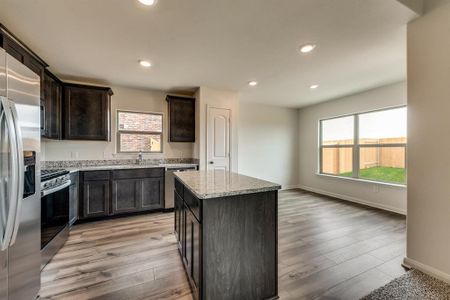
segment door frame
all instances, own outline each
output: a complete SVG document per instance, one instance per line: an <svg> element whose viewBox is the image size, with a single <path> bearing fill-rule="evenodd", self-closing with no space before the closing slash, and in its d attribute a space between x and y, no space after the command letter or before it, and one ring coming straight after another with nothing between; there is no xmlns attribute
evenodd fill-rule
<svg viewBox="0 0 450 300"><path fill-rule="evenodd" d="M219 109L228 110L229 112L229 129L228 127L229 133L229 167L228 172L232 172L233 150L232 152L233 146L233 139L232 132L233 124L232 117L233 111L231 108L227 108L210 105L206 104L206 136L205 140L206 144L205 151L205 170L208 170L208 165L209 141L208 137L209 135L209 130L210 130L208 125L209 119L209 113L210 109Z"/></svg>

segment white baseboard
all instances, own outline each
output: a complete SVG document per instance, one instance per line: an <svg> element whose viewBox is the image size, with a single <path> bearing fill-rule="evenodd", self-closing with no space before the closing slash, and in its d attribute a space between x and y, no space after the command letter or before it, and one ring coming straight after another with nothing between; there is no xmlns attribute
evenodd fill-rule
<svg viewBox="0 0 450 300"><path fill-rule="evenodd" d="M431 276L441 280L450 284L450 275L432 267L419 262L410 258L406 257L405 257L403 261L403 263L406 267L416 269Z"/></svg>
<svg viewBox="0 0 450 300"><path fill-rule="evenodd" d="M406 211L405 210L390 206L371 202L365 200L350 196L326 191L301 185L299 185L298 188L319 194L321 194L332 197L357 203L376 208L393 212L404 215L406 215Z"/></svg>

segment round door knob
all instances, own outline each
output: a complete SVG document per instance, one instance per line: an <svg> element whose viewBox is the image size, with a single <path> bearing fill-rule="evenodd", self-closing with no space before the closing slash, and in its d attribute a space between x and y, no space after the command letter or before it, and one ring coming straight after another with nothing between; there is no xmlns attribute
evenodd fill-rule
<svg viewBox="0 0 450 300"><path fill-rule="evenodd" d="M214 162L212 161L210 161L209 164L214 164Z"/></svg>

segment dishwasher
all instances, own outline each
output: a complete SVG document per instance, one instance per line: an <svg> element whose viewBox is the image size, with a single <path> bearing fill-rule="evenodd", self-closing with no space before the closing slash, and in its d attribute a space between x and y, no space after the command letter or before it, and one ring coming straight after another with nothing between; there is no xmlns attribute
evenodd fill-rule
<svg viewBox="0 0 450 300"><path fill-rule="evenodd" d="M192 170L197 170L197 166L167 166L165 169L165 209L170 209L174 208L174 172L180 172Z"/></svg>

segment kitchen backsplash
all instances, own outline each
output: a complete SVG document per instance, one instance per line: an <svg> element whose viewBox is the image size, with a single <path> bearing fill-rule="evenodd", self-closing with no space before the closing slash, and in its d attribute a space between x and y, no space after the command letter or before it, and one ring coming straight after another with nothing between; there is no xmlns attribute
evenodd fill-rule
<svg viewBox="0 0 450 300"><path fill-rule="evenodd" d="M131 165L137 163L137 159L117 159L113 160L72 160L50 161L41 161L41 168L58 168L81 167L94 166L117 165ZM176 164L191 163L198 164L200 160L192 158L169 158L165 159L145 159L139 164L145 165L168 164Z"/></svg>

